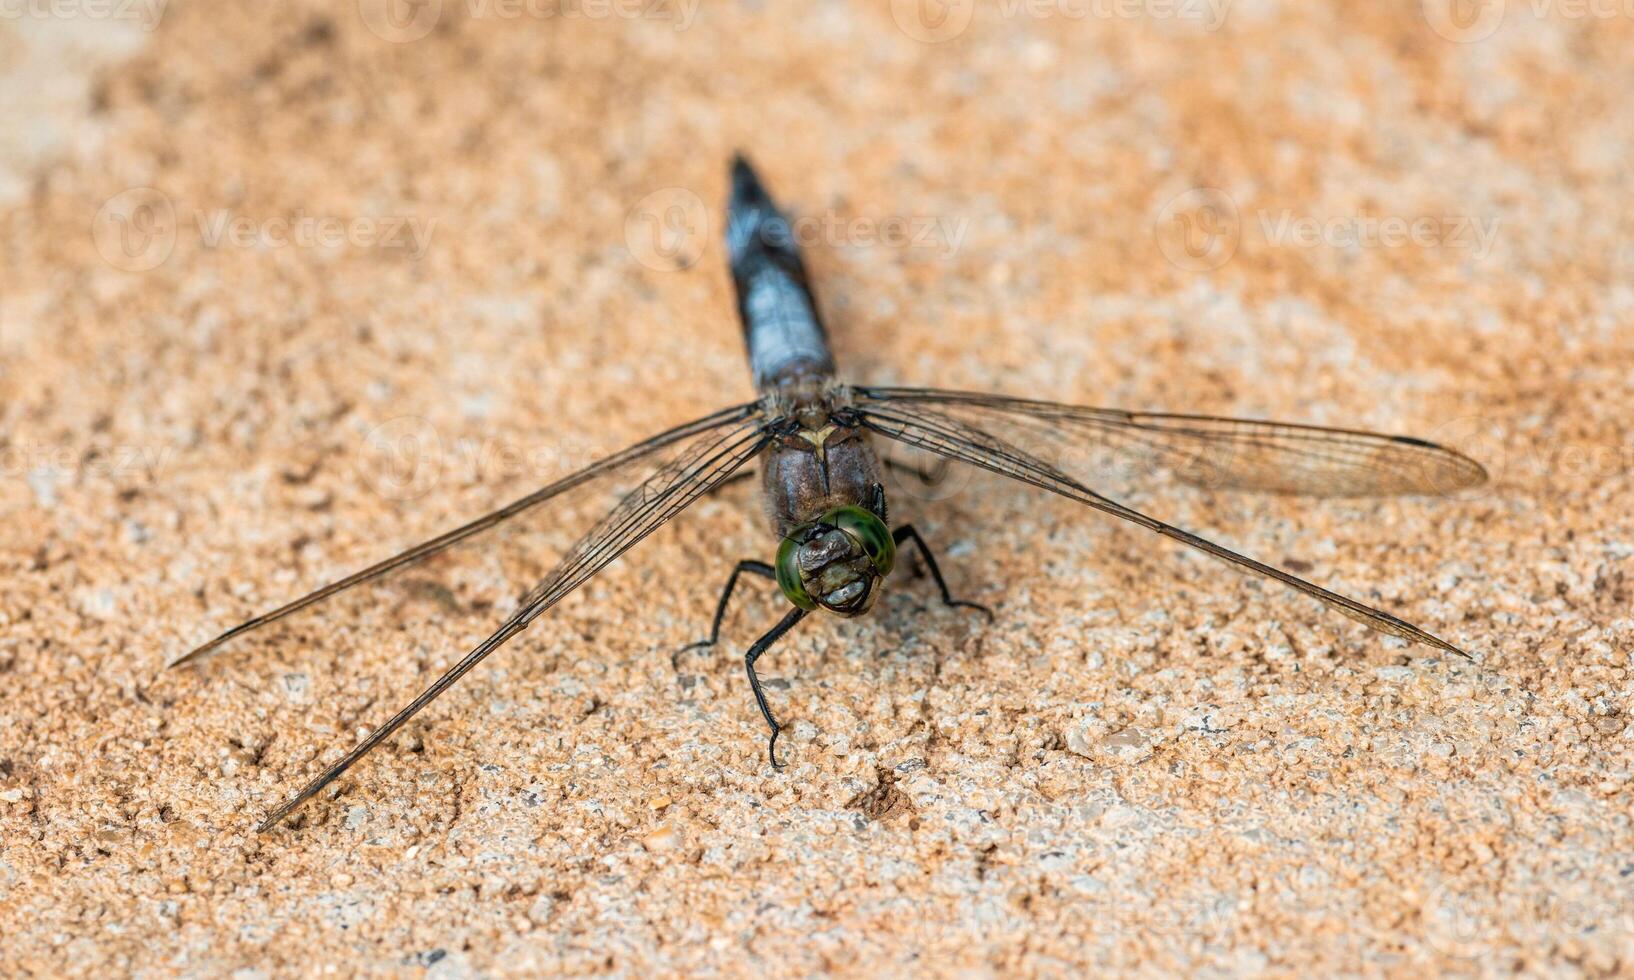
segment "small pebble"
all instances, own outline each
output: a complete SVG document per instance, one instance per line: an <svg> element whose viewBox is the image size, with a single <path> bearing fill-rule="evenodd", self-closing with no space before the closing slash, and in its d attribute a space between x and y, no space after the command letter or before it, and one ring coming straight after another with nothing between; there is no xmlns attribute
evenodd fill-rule
<svg viewBox="0 0 1634 980"><path fill-rule="evenodd" d="M665 823L660 825L646 835L642 840L643 847L650 853L660 853L669 851L679 846L681 842L681 835L671 824Z"/></svg>

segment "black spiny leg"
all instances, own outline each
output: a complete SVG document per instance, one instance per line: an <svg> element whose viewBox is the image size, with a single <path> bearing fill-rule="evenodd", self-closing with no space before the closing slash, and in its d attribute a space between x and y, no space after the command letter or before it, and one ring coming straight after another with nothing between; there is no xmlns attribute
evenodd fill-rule
<svg viewBox="0 0 1634 980"><path fill-rule="evenodd" d="M984 614L990 622L994 621L994 615L988 607L974 602L959 600L953 598L933 555L928 546L912 525L902 525L893 532L893 538L899 546L906 540L910 540L917 546L929 572L940 591L943 602L950 607L962 607L974 609Z"/></svg>
<svg viewBox="0 0 1634 980"><path fill-rule="evenodd" d="M672 655L672 666L678 673L681 654L697 649L706 649L716 644L728 605L740 575L747 572L775 581L775 571L771 565L757 560L741 560L730 575L720 597L713 619L711 632L708 638L687 645L675 651Z"/></svg>
<svg viewBox="0 0 1634 980"><path fill-rule="evenodd" d="M775 758L775 744L780 733L780 727L770 710L755 668L757 659L789 630L806 616L807 610L795 607L777 624L752 645L745 657L746 669L753 693L761 712L771 731L768 747L768 756L774 768L780 769L784 766Z"/></svg>

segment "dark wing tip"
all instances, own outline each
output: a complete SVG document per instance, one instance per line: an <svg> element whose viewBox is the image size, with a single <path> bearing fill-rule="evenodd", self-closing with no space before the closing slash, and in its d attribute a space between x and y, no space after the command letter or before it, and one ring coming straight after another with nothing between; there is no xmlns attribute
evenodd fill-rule
<svg viewBox="0 0 1634 980"><path fill-rule="evenodd" d="M1453 654L1472 664L1479 663L1477 659L1470 653L1431 634L1425 633L1430 639L1430 646Z"/></svg>
<svg viewBox="0 0 1634 980"><path fill-rule="evenodd" d="M1398 435L1390 437L1395 443L1431 452L1435 460L1442 464L1442 473L1438 474L1438 490L1449 491L1467 489L1485 484L1490 481L1490 473L1482 464L1458 450L1413 436Z"/></svg>
<svg viewBox="0 0 1634 980"><path fill-rule="evenodd" d="M204 658L234 638L259 627L276 618L276 613L269 616L258 616L232 627L205 643L189 651L167 665L167 669L173 669L189 665Z"/></svg>
<svg viewBox="0 0 1634 980"><path fill-rule="evenodd" d="M172 670L191 665L206 657L230 638L237 631L229 631L189 651L166 665L166 670Z"/></svg>

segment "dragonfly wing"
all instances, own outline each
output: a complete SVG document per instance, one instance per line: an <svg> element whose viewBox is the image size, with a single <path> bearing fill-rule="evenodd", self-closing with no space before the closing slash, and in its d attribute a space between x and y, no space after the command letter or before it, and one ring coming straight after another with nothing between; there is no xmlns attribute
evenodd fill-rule
<svg viewBox="0 0 1634 980"><path fill-rule="evenodd" d="M866 426L889 438L947 458L970 464L1056 493L1097 510L1131 522L1261 576L1273 579L1312 597L1370 628L1469 658L1468 654L1447 642L1391 614L1316 585L1283 570L1249 558L1199 536L1146 515L1094 491L1052 465L1015 446L1000 437L918 400L889 401L858 407Z"/></svg>
<svg viewBox="0 0 1634 980"><path fill-rule="evenodd" d="M999 434L1012 444L1081 477L1133 465L1142 472L1164 470L1183 482L1201 487L1336 497L1377 495L1448 494L1484 483L1488 475L1479 464L1456 451L1414 438L1361 431L1211 416L1131 412L975 393L913 388L857 388L856 395L865 404L932 407L944 415Z"/></svg>
<svg viewBox="0 0 1634 980"><path fill-rule="evenodd" d="M501 508L315 590L299 598L239 624L181 656L170 664L172 668L195 662L233 640L328 599L439 555L475 536L510 523L569 492L628 475L684 449L688 440L707 438L710 434L733 429L759 414L758 402L729 408L653 436L522 497Z"/></svg>
<svg viewBox="0 0 1634 980"><path fill-rule="evenodd" d="M269 830L297 807L327 786L465 675L484 658L652 532L664 525L699 497L724 482L765 447L768 441L759 417L747 417L725 428L711 428L629 494L573 546L552 572L531 591L518 609L492 634L378 729L306 785L299 793L269 813L257 830Z"/></svg>

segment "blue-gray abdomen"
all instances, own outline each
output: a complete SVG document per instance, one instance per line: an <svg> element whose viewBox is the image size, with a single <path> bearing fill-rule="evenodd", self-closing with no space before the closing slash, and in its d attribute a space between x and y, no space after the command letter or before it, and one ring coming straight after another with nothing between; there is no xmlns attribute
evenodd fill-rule
<svg viewBox="0 0 1634 980"><path fill-rule="evenodd" d="M734 159L727 215L726 244L756 388L764 393L802 379L826 379L834 374L835 366L790 223L769 196L749 164L741 156Z"/></svg>

